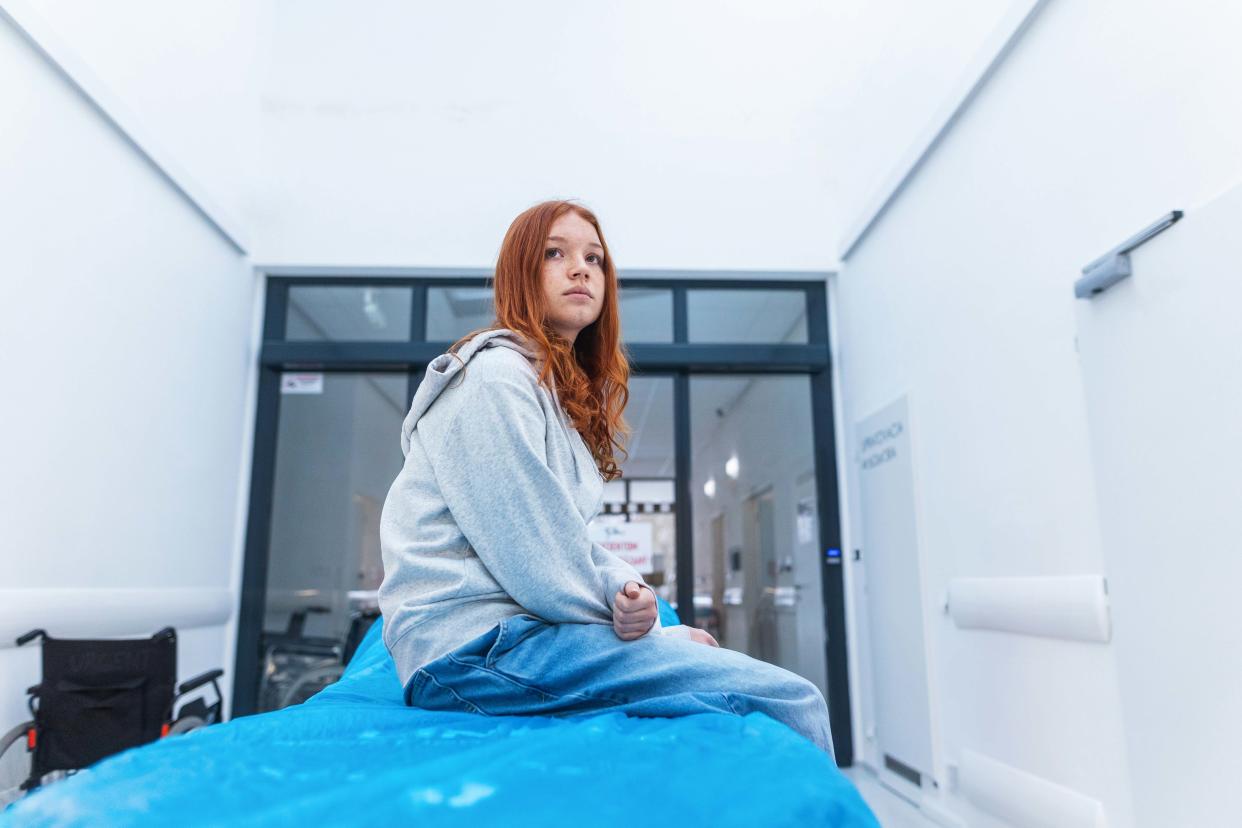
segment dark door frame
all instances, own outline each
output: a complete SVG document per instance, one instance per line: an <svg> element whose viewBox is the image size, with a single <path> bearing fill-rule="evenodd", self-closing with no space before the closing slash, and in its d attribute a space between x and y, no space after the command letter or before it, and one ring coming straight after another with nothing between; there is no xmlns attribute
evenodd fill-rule
<svg viewBox="0 0 1242 828"><path fill-rule="evenodd" d="M673 303L673 343L627 345L634 375L664 375L673 377L678 607L693 607L693 526L691 482L690 379L693 374L809 374L820 549L825 550L822 571L829 710L838 765L852 766L854 753L847 659L846 626L826 279L704 278L686 274L620 273L621 288L655 288L671 290ZM259 683L261 631L264 617L280 400L280 374L286 370L404 372L408 378L408 395L411 399L425 365L452 343L424 341L426 298L428 287L490 287L486 271L405 271L400 274L318 275L310 270L272 270L266 272L263 340L260 354L253 457L238 624L232 712L235 717L255 712ZM359 286L365 284L412 288L410 342L294 342L284 341L289 286ZM687 292L697 289L762 290L789 289L805 292L808 344L704 344L688 342Z"/></svg>

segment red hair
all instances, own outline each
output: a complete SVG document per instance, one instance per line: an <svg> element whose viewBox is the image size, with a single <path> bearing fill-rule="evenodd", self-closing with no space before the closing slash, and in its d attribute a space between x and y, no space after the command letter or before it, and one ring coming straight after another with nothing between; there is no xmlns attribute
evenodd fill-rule
<svg viewBox="0 0 1242 828"><path fill-rule="evenodd" d="M629 361L621 344L617 274L597 217L588 209L571 201L553 200L539 203L521 213L511 224L501 245L493 280L495 320L490 326L469 333L450 346L450 354L479 333L503 327L520 333L544 358L537 380L550 391L554 387L563 410L584 439L604 480L612 480L621 476L613 451L614 446L625 453L624 442L631 432L622 415L628 400ZM581 330L572 345L547 324L542 273L547 237L553 222L571 210L594 226L603 247L604 302L597 320Z"/></svg>

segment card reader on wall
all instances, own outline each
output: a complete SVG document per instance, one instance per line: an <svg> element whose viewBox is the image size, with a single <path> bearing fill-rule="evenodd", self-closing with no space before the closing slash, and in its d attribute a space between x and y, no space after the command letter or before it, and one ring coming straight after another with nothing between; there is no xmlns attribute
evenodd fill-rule
<svg viewBox="0 0 1242 828"><path fill-rule="evenodd" d="M1129 253L1152 238L1170 227L1183 217L1183 211L1174 210L1112 250L1088 264L1082 269L1083 277L1075 283L1075 298L1090 299L1131 275L1132 271Z"/></svg>

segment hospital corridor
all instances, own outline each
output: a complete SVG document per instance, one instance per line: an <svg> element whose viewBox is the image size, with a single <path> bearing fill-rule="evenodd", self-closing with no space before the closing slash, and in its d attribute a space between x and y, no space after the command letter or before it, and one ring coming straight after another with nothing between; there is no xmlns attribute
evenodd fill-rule
<svg viewBox="0 0 1242 828"><path fill-rule="evenodd" d="M1226 828L1242 824L1242 603L1242 96L1242 6L1103 0L525 2L0 0L0 354L0 827L169 825L832 826L903 828Z"/></svg>

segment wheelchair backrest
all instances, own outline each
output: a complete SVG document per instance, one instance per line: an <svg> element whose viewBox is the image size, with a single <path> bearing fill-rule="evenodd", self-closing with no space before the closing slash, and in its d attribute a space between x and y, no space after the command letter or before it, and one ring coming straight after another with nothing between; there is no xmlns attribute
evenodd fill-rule
<svg viewBox="0 0 1242 828"><path fill-rule="evenodd" d="M36 773L82 768L122 750L155 741L171 717L176 678L176 633L167 627L148 639L124 640L61 639L45 636L42 645L42 682L31 690L38 701L34 719L39 738L33 758Z"/></svg>

